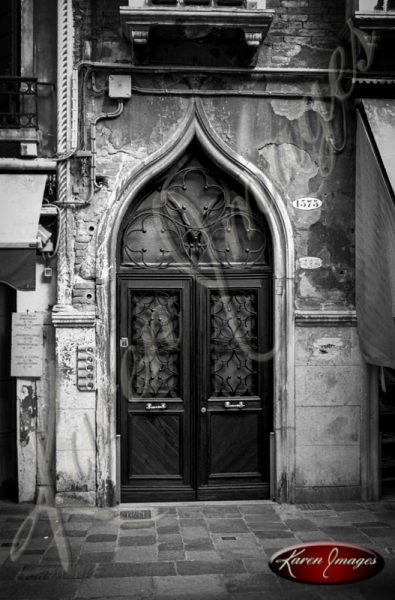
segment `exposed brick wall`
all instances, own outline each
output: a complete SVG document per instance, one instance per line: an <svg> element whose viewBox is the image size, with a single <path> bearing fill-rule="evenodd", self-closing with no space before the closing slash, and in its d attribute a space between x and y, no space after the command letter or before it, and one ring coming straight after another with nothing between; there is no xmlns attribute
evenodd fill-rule
<svg viewBox="0 0 395 600"><path fill-rule="evenodd" d="M345 22L345 0L267 0L267 7L275 10L274 20L262 50L259 63L263 65L282 66L295 66L326 67L328 62L328 54L339 44L339 37ZM75 57L77 61L84 57L107 61L127 60L130 55L130 44L124 39L120 29L119 8L128 3L123 0L74 0L76 35L76 48Z"/></svg>
<svg viewBox="0 0 395 600"><path fill-rule="evenodd" d="M332 52L339 43L339 38L345 23L345 4L343 0L334 0L330 2L325 0L273 0L269 3L276 11L274 19L265 43L267 50L260 59L265 63L270 62L275 66L285 65L292 66L317 67L326 67L328 58L325 53ZM308 53L302 49L309 49Z"/></svg>
<svg viewBox="0 0 395 600"><path fill-rule="evenodd" d="M72 300L73 304L76 308L82 308L88 306L95 306L95 284L93 281L81 280L75 283L73 289L73 296Z"/></svg>
<svg viewBox="0 0 395 600"><path fill-rule="evenodd" d="M117 57L117 46L118 48L118 53L123 51L126 43L120 30L120 6L127 5L127 1L117 0L73 0L74 14L74 21L76 30L75 43L75 58L77 61L83 58L89 58L95 60L116 60L124 57ZM86 41L89 44L89 48L86 47ZM128 46L129 53L130 55L130 46ZM86 54L90 52L90 57Z"/></svg>

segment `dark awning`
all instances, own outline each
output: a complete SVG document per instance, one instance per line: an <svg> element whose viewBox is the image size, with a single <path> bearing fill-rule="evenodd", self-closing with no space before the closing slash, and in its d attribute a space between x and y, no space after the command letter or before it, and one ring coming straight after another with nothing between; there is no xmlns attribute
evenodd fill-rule
<svg viewBox="0 0 395 600"><path fill-rule="evenodd" d="M395 205L394 200L395 178L395 100L363 100L362 107L358 113L357 134L356 195L356 303L359 332L364 359L370 364L395 368Z"/></svg>
<svg viewBox="0 0 395 600"><path fill-rule="evenodd" d="M40 213L47 174L0 174L0 281L8 284L20 290L35 290L35 273L37 234Z"/></svg>

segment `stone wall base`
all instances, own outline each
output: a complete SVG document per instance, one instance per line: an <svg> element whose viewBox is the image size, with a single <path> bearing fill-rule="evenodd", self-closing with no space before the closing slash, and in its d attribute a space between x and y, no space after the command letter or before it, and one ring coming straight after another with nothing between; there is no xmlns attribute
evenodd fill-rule
<svg viewBox="0 0 395 600"><path fill-rule="evenodd" d="M361 501L361 486L329 486L327 487L296 487L296 503L328 503L354 501Z"/></svg>

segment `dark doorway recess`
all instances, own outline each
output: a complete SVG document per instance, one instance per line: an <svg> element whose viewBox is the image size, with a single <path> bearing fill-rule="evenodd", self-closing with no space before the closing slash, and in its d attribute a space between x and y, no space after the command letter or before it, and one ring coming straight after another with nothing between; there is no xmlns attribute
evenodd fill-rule
<svg viewBox="0 0 395 600"><path fill-rule="evenodd" d="M16 409L14 380L10 377L11 333L11 316L15 308L15 290L0 282L0 498L16 500L17 492L16 442Z"/></svg>
<svg viewBox="0 0 395 600"><path fill-rule="evenodd" d="M255 201L234 181L209 164L198 148L192 146L182 160L145 190L133 204L124 219L119 236L118 259L119 375L118 429L121 434L121 498L123 502L210 499L256 499L269 497L269 435L272 428L272 246L266 222Z"/></svg>

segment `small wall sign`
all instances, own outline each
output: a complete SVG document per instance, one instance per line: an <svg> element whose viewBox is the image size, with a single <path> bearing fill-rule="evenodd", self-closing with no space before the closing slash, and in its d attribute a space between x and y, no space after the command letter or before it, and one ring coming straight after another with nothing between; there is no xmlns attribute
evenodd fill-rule
<svg viewBox="0 0 395 600"><path fill-rule="evenodd" d="M302 210L311 210L319 208L322 206L322 202L320 199L311 197L302 197L304 198L295 199L292 203L293 207Z"/></svg>
<svg viewBox="0 0 395 600"><path fill-rule="evenodd" d="M11 359L11 376L23 378L38 377L42 377L43 359L43 314L39 312L21 312L12 314L12 336Z"/></svg>
<svg viewBox="0 0 395 600"><path fill-rule="evenodd" d="M316 269L321 267L322 265L322 259L318 257L317 257L305 256L307 257L303 257L299 258L299 262L300 268L305 269Z"/></svg>

